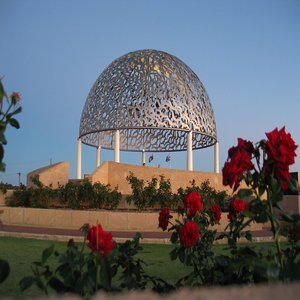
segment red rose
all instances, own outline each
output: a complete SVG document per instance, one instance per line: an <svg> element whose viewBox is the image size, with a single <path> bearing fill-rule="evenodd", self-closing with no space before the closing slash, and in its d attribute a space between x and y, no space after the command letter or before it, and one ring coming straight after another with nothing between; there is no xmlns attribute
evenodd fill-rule
<svg viewBox="0 0 300 300"><path fill-rule="evenodd" d="M115 244L112 238L112 234L108 232L105 232L100 224L96 225L98 226L91 226L88 231L87 238L88 242L87 246L94 252L97 252L106 257L115 246Z"/></svg>
<svg viewBox="0 0 300 300"><path fill-rule="evenodd" d="M254 152L254 147L252 143L252 142L245 140L241 138L238 138L238 145L235 147L230 148L228 152L228 156L231 158L234 158L236 156L236 152L238 151L242 151L250 153L250 154Z"/></svg>
<svg viewBox="0 0 300 300"><path fill-rule="evenodd" d="M290 134L285 132L285 127L284 127L278 131L276 127L272 132L266 133L268 139L266 142L266 147L267 159L266 163L267 165L266 169L267 173L272 173L276 179L280 181L283 189L289 188L286 182L291 178L289 171L289 166L295 162L295 157L297 156L295 151L298 147L295 143Z"/></svg>
<svg viewBox="0 0 300 300"><path fill-rule="evenodd" d="M171 216L168 208L163 208L159 214L159 226L157 227L162 228L163 231L167 230L168 225L169 221L169 219L173 218L173 216Z"/></svg>
<svg viewBox="0 0 300 300"><path fill-rule="evenodd" d="M197 213L195 212L199 212L203 210L203 203L202 203L200 195L196 192L192 192L185 196L185 207L187 211L187 215L191 217L192 217Z"/></svg>
<svg viewBox="0 0 300 300"><path fill-rule="evenodd" d="M251 142L238 138L238 146L230 148L228 152L228 156L230 160L226 162L222 171L223 177L223 184L228 185L235 190L239 187L240 177L246 172L254 168L254 166L251 160L252 158L252 154L254 150L253 144Z"/></svg>
<svg viewBox="0 0 300 300"><path fill-rule="evenodd" d="M273 160L277 163L281 163L288 166L294 163L296 155L295 151L298 147L295 143L290 134L285 132L285 127L284 127L278 131L276 127L272 132L266 133L268 139L266 143L266 151L269 159Z"/></svg>
<svg viewBox="0 0 300 300"><path fill-rule="evenodd" d="M188 221L182 226L179 232L179 236L180 242L183 247L187 248L191 247L196 244L200 237L198 224L196 222L192 221Z"/></svg>
<svg viewBox="0 0 300 300"><path fill-rule="evenodd" d="M236 165L231 162L225 162L224 166L222 170L223 181L223 185L228 185L235 190L239 187L239 180L240 172Z"/></svg>
<svg viewBox="0 0 300 300"><path fill-rule="evenodd" d="M236 199L231 202L230 207L234 213L243 213L248 204L246 201L240 199Z"/></svg>
<svg viewBox="0 0 300 300"><path fill-rule="evenodd" d="M212 205L211 205L210 209L213 213L214 217L215 220L219 222L221 219L221 210L219 206L215 204L214 204Z"/></svg>
<svg viewBox="0 0 300 300"><path fill-rule="evenodd" d="M232 201L229 208L229 215L228 213L227 217L230 221L234 220L234 219L239 213L243 213L245 210L248 204L246 201L240 199L236 199Z"/></svg>

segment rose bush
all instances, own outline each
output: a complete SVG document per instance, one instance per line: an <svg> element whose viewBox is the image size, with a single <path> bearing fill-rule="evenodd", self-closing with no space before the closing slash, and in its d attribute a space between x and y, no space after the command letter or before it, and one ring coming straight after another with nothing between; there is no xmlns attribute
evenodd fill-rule
<svg viewBox="0 0 300 300"><path fill-rule="evenodd" d="M20 127L19 122L15 119L15 115L21 112L23 108L19 104L21 98L19 93L13 92L9 97L7 94L2 83L2 78L0 78L0 171L3 172L5 171L5 163L3 162L4 156L4 147L7 143L7 140L5 136L5 132L8 125L9 125L17 129L21 128ZM0 259L0 284L5 281L8 276L10 272L10 267L7 261ZM1 219L0 224L1 226Z"/></svg>
<svg viewBox="0 0 300 300"><path fill-rule="evenodd" d="M7 145L7 141L5 136L5 132L8 125L9 125L17 129L21 128L20 127L19 122L15 119L15 115L20 113L22 111L22 107L19 105L21 97L19 93L15 92L8 96L4 89L1 78L0 79L0 171L5 171L5 164L3 163L4 153L4 149L3 145Z"/></svg>
<svg viewBox="0 0 300 300"><path fill-rule="evenodd" d="M33 275L26 276L19 283L22 292L35 284L40 289L47 295L51 289L60 294L70 293L79 295L85 299L89 299L93 295L99 290L103 290L107 292L114 292L129 291L135 289L143 290L147 287L159 292L166 292L175 288L161 279L147 274L144 269L145 262L136 256L142 248L140 244L141 235L137 233L133 239L119 244L114 242L111 233L105 232L100 224L93 226L86 224L81 228L84 235L84 240L83 244L77 243L72 239L67 243L67 249L65 253L59 253L54 250L54 246L45 249L42 254L41 261L37 261L31 264ZM58 261L58 265L53 271L53 267L49 262L49 258L54 255ZM86 252L86 245L91 250Z"/></svg>
<svg viewBox="0 0 300 300"><path fill-rule="evenodd" d="M193 272L184 278L178 279L177 286L188 285L192 286L218 284L239 284L244 283L295 280L300 279L300 217L299 213L289 214L282 209L280 203L283 198L283 190L289 189L298 191L297 183L290 176L289 167L295 160L297 146L284 127L280 130L276 129L266 134L267 139L262 140L255 144L249 141L239 138L237 145L228 150L228 159L223 166L223 184L231 187L233 191L227 215L228 223L223 233L217 235L211 226L220 221L221 215L220 208L214 205L204 207L201 201L201 196L194 192L187 194L184 198L184 208L179 209L180 217L168 230L173 232L171 240L175 247L171 254L171 259L178 259L183 263L193 267ZM252 235L247 227L253 223L270 223L275 249L272 253L256 252L254 248L249 246L241 246L237 244L241 236L252 242ZM226 239L230 250L228 255L217 255L212 250L212 243L218 239ZM288 243L283 249L281 243L281 237L287 238ZM243 188L240 187L243 182Z"/></svg>

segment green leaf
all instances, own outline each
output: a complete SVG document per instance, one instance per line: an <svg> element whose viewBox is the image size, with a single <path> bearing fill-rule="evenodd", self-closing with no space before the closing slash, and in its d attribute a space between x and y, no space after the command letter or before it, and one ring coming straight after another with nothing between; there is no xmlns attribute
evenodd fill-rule
<svg viewBox="0 0 300 300"><path fill-rule="evenodd" d="M5 145L6 143L7 145L7 141L5 137L4 130L2 131L0 131L0 143Z"/></svg>
<svg viewBox="0 0 300 300"><path fill-rule="evenodd" d="M294 193L297 192L298 192L298 183L295 178L291 178L288 182L287 180L287 184L290 191Z"/></svg>
<svg viewBox="0 0 300 300"><path fill-rule="evenodd" d="M43 282L40 278L37 278L35 281L38 288L42 290L47 294L48 294L47 288Z"/></svg>
<svg viewBox="0 0 300 300"><path fill-rule="evenodd" d="M178 238L178 233L174 231L172 234L170 239L173 244L177 242Z"/></svg>
<svg viewBox="0 0 300 300"><path fill-rule="evenodd" d="M0 283L2 283L8 276L10 272L10 267L7 261L3 260L4 259L0 259Z"/></svg>
<svg viewBox="0 0 300 300"><path fill-rule="evenodd" d="M18 107L17 109L10 114L12 116L17 114L21 112L22 112L22 107Z"/></svg>
<svg viewBox="0 0 300 300"><path fill-rule="evenodd" d="M170 252L170 256L171 260L176 260L178 256L177 249L175 248Z"/></svg>
<svg viewBox="0 0 300 300"><path fill-rule="evenodd" d="M0 162L0 171L3 172L4 172L6 168L6 164L2 162Z"/></svg>
<svg viewBox="0 0 300 300"><path fill-rule="evenodd" d="M12 118L9 119L9 124L17 129L21 128L20 127L19 123L16 119Z"/></svg>
<svg viewBox="0 0 300 300"><path fill-rule="evenodd" d="M245 237L248 241L252 241L252 235L250 231L247 231L245 235Z"/></svg>
<svg viewBox="0 0 300 300"><path fill-rule="evenodd" d="M111 283L112 279L110 265L108 261L109 260L103 259L101 262L100 276L101 282L104 288L108 291L111 289Z"/></svg>
<svg viewBox="0 0 300 300"><path fill-rule="evenodd" d="M23 291L24 291L32 286L32 284L36 281L35 277L31 276L27 276L25 277L19 282L19 286L22 292Z"/></svg>
<svg viewBox="0 0 300 300"><path fill-rule="evenodd" d="M44 264L51 255L53 253L54 249L54 244L44 250L42 254L42 264Z"/></svg>
<svg viewBox="0 0 300 300"><path fill-rule="evenodd" d="M243 199L250 197L252 195L252 191L249 189L240 189L237 194L237 197Z"/></svg>
<svg viewBox="0 0 300 300"><path fill-rule="evenodd" d="M4 101L3 100L3 98L5 94L4 88L1 79L0 81L0 102Z"/></svg>
<svg viewBox="0 0 300 300"><path fill-rule="evenodd" d="M61 293L68 292L68 289L67 288L62 281L61 281L57 278L56 277L52 277L49 281L49 283L48 281L50 287L54 289L57 293Z"/></svg>
<svg viewBox="0 0 300 300"><path fill-rule="evenodd" d="M286 222L291 223L293 222L293 220L292 216L288 215L290 214L282 213L281 216L282 220Z"/></svg>
<svg viewBox="0 0 300 300"><path fill-rule="evenodd" d="M3 148L2 144L0 144L0 162L2 162L4 155L4 146Z"/></svg>
<svg viewBox="0 0 300 300"><path fill-rule="evenodd" d="M294 222L299 222L300 220L300 214L299 213L295 213L291 215L291 219L292 218Z"/></svg>
<svg viewBox="0 0 300 300"><path fill-rule="evenodd" d="M178 256L180 261L183 263L185 263L186 259L188 259L188 256L187 258L185 254L185 250L184 248L180 248L178 252Z"/></svg>

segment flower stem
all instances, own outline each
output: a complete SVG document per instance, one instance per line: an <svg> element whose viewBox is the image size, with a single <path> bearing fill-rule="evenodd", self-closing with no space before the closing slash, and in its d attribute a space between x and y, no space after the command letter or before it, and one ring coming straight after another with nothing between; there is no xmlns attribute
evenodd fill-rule
<svg viewBox="0 0 300 300"><path fill-rule="evenodd" d="M7 115L12 107L13 105L11 102L7 110L3 115L2 120L1 118L0 122L4 121L4 120L7 116Z"/></svg>
<svg viewBox="0 0 300 300"><path fill-rule="evenodd" d="M274 238L277 251L278 256L281 269L283 269L283 259L280 244L278 230L276 230L274 219L273 217L274 215L273 207L268 194L268 202L270 213L269 219L271 223L271 227L273 235L273 239Z"/></svg>
<svg viewBox="0 0 300 300"><path fill-rule="evenodd" d="M97 286L98 278L99 264L98 254L97 253L96 262L96 270L95 285L95 293L97 290Z"/></svg>

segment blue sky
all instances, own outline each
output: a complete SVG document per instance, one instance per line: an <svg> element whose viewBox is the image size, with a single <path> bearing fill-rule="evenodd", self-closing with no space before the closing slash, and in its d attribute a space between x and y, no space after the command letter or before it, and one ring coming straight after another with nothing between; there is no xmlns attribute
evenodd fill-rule
<svg viewBox="0 0 300 300"><path fill-rule="evenodd" d="M215 115L220 146L221 168L227 157L227 149L236 143L236 138L241 137L254 141L264 138L265 132L285 125L287 131L291 133L296 143L300 145L300 0L235 0L194 0L179 1L163 0L90 1L68 0L0 0L0 75L8 93L17 90L22 94L23 113L18 117L21 124L20 130L11 129L7 131L8 144L5 148L6 173L0 173L0 181L17 184L17 172L22 172L22 182L26 181L25 175L30 171L53 162L68 160L71 166L70 177L76 178L76 141L78 136L80 117L88 92L99 75L113 60L131 51L150 48L165 51L180 58L197 74L209 94ZM213 148L194 151L194 170L213 171ZM156 154L152 164L181 169L186 167L185 153L171 153L171 165L165 162L166 153ZM95 148L83 146L82 173L89 173L95 169ZM121 162L140 164L141 156L135 153L121 152ZM101 160L113 160L113 151L103 150ZM297 148L298 158L291 171L300 171L300 152Z"/></svg>

